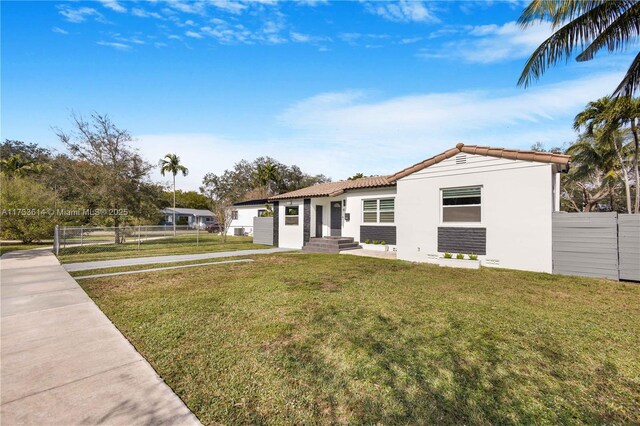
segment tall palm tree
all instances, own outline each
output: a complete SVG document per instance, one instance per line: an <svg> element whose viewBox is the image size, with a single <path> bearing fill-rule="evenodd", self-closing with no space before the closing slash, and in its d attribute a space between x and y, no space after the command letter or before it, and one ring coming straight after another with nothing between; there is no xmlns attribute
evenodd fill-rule
<svg viewBox="0 0 640 426"><path fill-rule="evenodd" d="M620 181L618 173L617 157L611 145L598 142L595 136L583 135L565 152L572 156L572 166L566 177L565 190L570 193L572 188L576 188L582 195L582 206L577 206L573 200L569 200L577 211L589 212L594 210L600 202L614 194L616 187ZM619 136L619 132L615 133Z"/></svg>
<svg viewBox="0 0 640 426"><path fill-rule="evenodd" d="M538 78L551 66L562 60L568 61L578 49L582 51L576 57L576 61L587 61L593 59L597 52L605 48L610 52L623 50L629 46L635 48L635 43L640 33L640 2L636 0L533 0L521 15L518 21L523 28L538 22L546 21L551 23L554 33L537 48L527 62L517 84L527 86L534 80ZM640 84L640 53L638 53L629 67L626 74L615 90L614 95L631 96L636 92Z"/></svg>
<svg viewBox="0 0 640 426"><path fill-rule="evenodd" d="M597 131L597 141L602 144L608 144L613 148L622 172L627 202L627 212L632 213L640 213L640 193L636 190L634 209L631 205L631 191L629 187L629 175L627 171L627 163L630 151L633 151L633 163L632 168L635 182L639 182L638 163L638 125L637 121L640 116L640 103L637 99L605 97L588 103L586 108L576 116L573 125L574 129L579 130L584 128L587 135L595 136ZM630 123L630 130L634 143L633 150L629 147L620 131L626 123Z"/></svg>
<svg viewBox="0 0 640 426"><path fill-rule="evenodd" d="M178 155L169 153L165 155L164 159L159 160L159 165L162 176L165 176L165 173L171 173L173 177L173 226L174 236L176 236L176 216L175 212L176 204L176 185L175 187L176 175L180 172L184 176L188 176L188 169L184 165L180 164L180 159Z"/></svg>
<svg viewBox="0 0 640 426"><path fill-rule="evenodd" d="M271 195L271 184L276 181L279 177L279 171L277 165L269 162L258 166L256 179L259 185L267 187L267 193Z"/></svg>
<svg viewBox="0 0 640 426"><path fill-rule="evenodd" d="M619 167L622 173L627 204L627 211L632 214L631 201L631 192L629 188L629 177L625 160L627 156L625 151L624 140L620 132L621 125L620 121L616 115L616 101L609 97L605 97L588 103L586 108L576 116L573 122L573 126L575 130L585 129L585 134L594 138L595 144L603 147L602 152L607 151L613 153L616 159L615 164L611 161L608 168Z"/></svg>

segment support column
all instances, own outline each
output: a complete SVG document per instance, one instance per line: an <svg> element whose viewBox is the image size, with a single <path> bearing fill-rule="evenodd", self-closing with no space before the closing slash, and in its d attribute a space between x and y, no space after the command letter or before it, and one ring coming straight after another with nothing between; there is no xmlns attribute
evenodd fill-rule
<svg viewBox="0 0 640 426"><path fill-rule="evenodd" d="M311 199L307 198L304 199L303 218L303 243L305 244L309 242L310 238L310 232L311 210Z"/></svg>
<svg viewBox="0 0 640 426"><path fill-rule="evenodd" d="M274 201L273 204L273 246L275 247L279 247L279 217L280 213L279 208L279 201Z"/></svg>

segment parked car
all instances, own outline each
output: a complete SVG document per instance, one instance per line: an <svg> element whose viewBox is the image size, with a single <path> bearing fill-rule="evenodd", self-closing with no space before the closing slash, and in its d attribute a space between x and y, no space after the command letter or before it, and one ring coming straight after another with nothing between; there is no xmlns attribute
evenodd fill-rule
<svg viewBox="0 0 640 426"><path fill-rule="evenodd" d="M220 224L210 224L206 226L206 229L208 233L217 233L221 232L221 227L218 225Z"/></svg>

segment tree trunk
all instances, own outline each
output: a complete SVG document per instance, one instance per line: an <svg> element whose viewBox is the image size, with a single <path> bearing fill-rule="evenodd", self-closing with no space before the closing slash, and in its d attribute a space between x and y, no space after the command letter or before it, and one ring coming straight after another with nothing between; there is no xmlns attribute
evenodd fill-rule
<svg viewBox="0 0 640 426"><path fill-rule="evenodd" d="M173 177L173 233L175 238L176 236L176 214L175 210L176 206L176 197L175 178L176 174L174 172Z"/></svg>
<svg viewBox="0 0 640 426"><path fill-rule="evenodd" d="M624 160L619 149L618 145L614 140L614 149L618 158L620 162L624 181L626 198L627 210L628 213L632 213L632 209L631 196L629 184L628 175L625 165Z"/></svg>
<svg viewBox="0 0 640 426"><path fill-rule="evenodd" d="M631 125L632 133L634 140L634 146L633 163L635 183L635 197L634 214L640 214L640 193L639 189L640 183L640 173L638 161L639 149L639 141L638 130L636 124L636 120L635 118L631 120ZM629 213L633 213L630 210Z"/></svg>

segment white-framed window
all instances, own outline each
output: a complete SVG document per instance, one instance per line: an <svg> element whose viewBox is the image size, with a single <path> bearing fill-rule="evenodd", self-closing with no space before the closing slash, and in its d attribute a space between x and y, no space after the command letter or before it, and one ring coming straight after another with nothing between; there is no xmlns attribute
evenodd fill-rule
<svg viewBox="0 0 640 426"><path fill-rule="evenodd" d="M257 216L260 217L264 217L266 215L267 211L266 209L259 209L257 213Z"/></svg>
<svg viewBox="0 0 640 426"><path fill-rule="evenodd" d="M383 198L381 199L369 199L363 200L363 223L394 223L395 219L395 198Z"/></svg>
<svg viewBox="0 0 640 426"><path fill-rule="evenodd" d="M238 218L238 212L237 210L233 210L232 213L232 220L237 220Z"/></svg>
<svg viewBox="0 0 640 426"><path fill-rule="evenodd" d="M442 209L442 223L477 223L482 221L482 207L481 203L482 197L482 186L469 186L471 187L448 188L441 189Z"/></svg>
<svg viewBox="0 0 640 426"><path fill-rule="evenodd" d="M285 206L285 225L298 225L299 223L299 206Z"/></svg>

